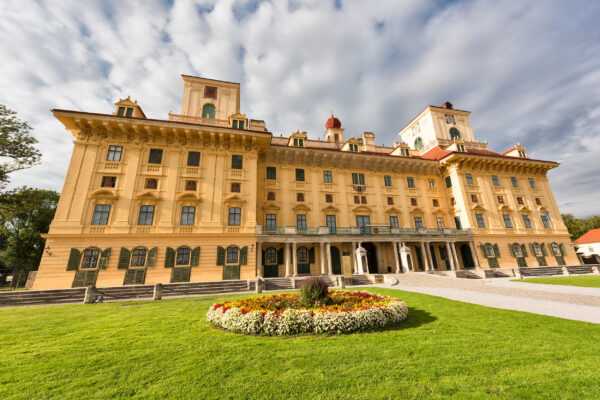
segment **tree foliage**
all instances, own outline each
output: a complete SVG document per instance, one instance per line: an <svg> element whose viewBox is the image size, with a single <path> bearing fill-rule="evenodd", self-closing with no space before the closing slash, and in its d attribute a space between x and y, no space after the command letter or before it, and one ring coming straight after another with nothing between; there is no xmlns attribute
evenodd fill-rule
<svg viewBox="0 0 600 400"><path fill-rule="evenodd" d="M9 174L18 170L25 169L37 164L40 160L41 154L34 146L38 141L31 135L31 128L26 122L21 120L17 117L15 112L0 104L0 188L3 188L9 180Z"/></svg>
<svg viewBox="0 0 600 400"><path fill-rule="evenodd" d="M570 234L572 241L577 239L587 232L592 229L600 228L600 215L592 216L585 218L577 219L571 214L561 214L563 220Z"/></svg>
<svg viewBox="0 0 600 400"><path fill-rule="evenodd" d="M38 267L44 250L45 240L40 234L47 233L51 222L54 216L59 197L58 193L54 191L23 187L0 193L0 241L4 248L0 260L5 266L13 271L14 276L21 276L20 272L34 270Z"/></svg>

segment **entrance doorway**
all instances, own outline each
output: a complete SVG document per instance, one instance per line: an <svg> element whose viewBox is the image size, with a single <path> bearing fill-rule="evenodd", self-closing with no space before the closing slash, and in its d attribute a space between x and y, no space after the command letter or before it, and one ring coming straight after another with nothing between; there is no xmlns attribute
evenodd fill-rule
<svg viewBox="0 0 600 400"><path fill-rule="evenodd" d="M471 247L466 244L462 244L464 245L461 245L460 250L463 262L463 265L465 269L470 269L475 268L475 267L473 259L470 248Z"/></svg>
<svg viewBox="0 0 600 400"><path fill-rule="evenodd" d="M369 242L361 244L363 245L361 246L366 250L367 254L368 272L371 273L378 273L378 264L376 248L374 244Z"/></svg>
<svg viewBox="0 0 600 400"><path fill-rule="evenodd" d="M342 271L341 270L341 263L340 252L338 248L334 246L331 246L330 251L331 260L332 266L332 273L335 275L341 275Z"/></svg>

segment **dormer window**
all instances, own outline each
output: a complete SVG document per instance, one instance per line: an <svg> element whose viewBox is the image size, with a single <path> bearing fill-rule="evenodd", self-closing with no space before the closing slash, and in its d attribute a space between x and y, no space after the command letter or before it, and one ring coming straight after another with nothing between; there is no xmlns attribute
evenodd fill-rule
<svg viewBox="0 0 600 400"><path fill-rule="evenodd" d="M359 151L358 146L357 144L349 144L349 150L352 152L357 152Z"/></svg>
<svg viewBox="0 0 600 400"><path fill-rule="evenodd" d="M134 109L131 107L126 107L120 106L118 109L117 115L120 116L132 117L133 111Z"/></svg>
<svg viewBox="0 0 600 400"><path fill-rule="evenodd" d="M404 148L402 149L401 150L401 155L404 156L410 156L409 150L408 148Z"/></svg>
<svg viewBox="0 0 600 400"><path fill-rule="evenodd" d="M518 151L519 157L523 158L527 158L525 151L520 150Z"/></svg>
<svg viewBox="0 0 600 400"><path fill-rule="evenodd" d="M245 122L246 121L242 120L233 119L232 122L232 128L239 129L244 129L245 123Z"/></svg>
<svg viewBox="0 0 600 400"><path fill-rule="evenodd" d="M293 139L294 147L304 147L304 142L302 138L295 138Z"/></svg>
<svg viewBox="0 0 600 400"><path fill-rule="evenodd" d="M457 151L460 152L465 152L465 146L462 144L457 144Z"/></svg>

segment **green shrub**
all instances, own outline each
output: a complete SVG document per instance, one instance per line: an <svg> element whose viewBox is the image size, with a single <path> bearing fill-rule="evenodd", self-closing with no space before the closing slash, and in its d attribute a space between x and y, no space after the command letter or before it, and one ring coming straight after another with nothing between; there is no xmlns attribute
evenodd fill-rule
<svg viewBox="0 0 600 400"><path fill-rule="evenodd" d="M310 307L323 304L326 304L327 300L328 292L328 286L326 282L322 279L318 277L312 277L305 280L301 285L299 289L300 295L300 300L303 305L307 307Z"/></svg>

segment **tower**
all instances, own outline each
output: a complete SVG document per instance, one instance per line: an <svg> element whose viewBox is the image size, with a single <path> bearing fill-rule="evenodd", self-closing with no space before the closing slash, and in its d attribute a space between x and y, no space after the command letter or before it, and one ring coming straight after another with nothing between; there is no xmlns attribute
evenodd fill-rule
<svg viewBox="0 0 600 400"><path fill-rule="evenodd" d="M330 142L334 142L337 148L339 148L343 145L344 141L343 133L344 129L341 128L341 123L339 119L335 117L332 112L331 117L327 120L325 126L327 130L325 134L326 141Z"/></svg>

